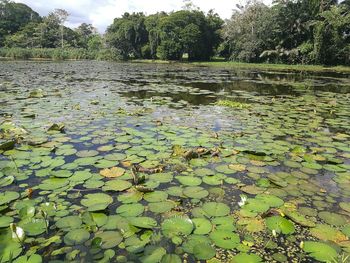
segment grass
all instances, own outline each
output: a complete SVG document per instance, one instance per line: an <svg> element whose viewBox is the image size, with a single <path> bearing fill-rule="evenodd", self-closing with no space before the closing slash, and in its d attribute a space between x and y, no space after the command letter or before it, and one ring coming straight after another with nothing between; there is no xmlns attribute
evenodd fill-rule
<svg viewBox="0 0 350 263"><path fill-rule="evenodd" d="M154 63L158 64L177 63L181 64L198 66L209 67L219 67L233 69L257 69L261 70L292 71L317 72L329 72L350 73L350 66L333 66L311 65L304 65L298 64L294 65L282 64L257 63L247 63L241 62L225 61L222 59L217 59L213 61L199 62L193 62L181 61L177 62L173 61L155 60L144 60L140 59L138 60L132 60L132 62L139 63Z"/></svg>
<svg viewBox="0 0 350 263"><path fill-rule="evenodd" d="M321 72L328 71L337 72L350 73L350 66L337 66L329 67L331 66L313 65L297 65L279 64L257 63L250 63L219 61L221 62L215 61L210 62L188 62L191 64L199 66L217 67L221 67L237 69L256 69L265 70L288 71L304 71Z"/></svg>

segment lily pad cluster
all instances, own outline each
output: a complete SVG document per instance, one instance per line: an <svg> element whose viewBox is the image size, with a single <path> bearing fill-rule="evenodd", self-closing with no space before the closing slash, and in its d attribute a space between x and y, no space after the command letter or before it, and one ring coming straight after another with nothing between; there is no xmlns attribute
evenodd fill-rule
<svg viewBox="0 0 350 263"><path fill-rule="evenodd" d="M350 115L350 98L342 93L350 90L349 80L340 75L337 79L309 76L314 82L313 88L295 84L302 76L278 74L277 78L294 76L293 83L271 81L275 74L260 72L259 78L254 72L240 73L218 69L196 68L164 65L156 69L153 65L111 64L105 62L73 63L18 64L10 62L0 69L1 76L6 76L6 81L0 80L1 125L0 131L0 262L169 262L198 261L219 262L287 262L296 259L300 261L336 262L347 258L350 252ZM320 79L331 85L339 85L340 90L325 91ZM236 87L238 74L242 74ZM40 70L32 69L33 64Z"/></svg>

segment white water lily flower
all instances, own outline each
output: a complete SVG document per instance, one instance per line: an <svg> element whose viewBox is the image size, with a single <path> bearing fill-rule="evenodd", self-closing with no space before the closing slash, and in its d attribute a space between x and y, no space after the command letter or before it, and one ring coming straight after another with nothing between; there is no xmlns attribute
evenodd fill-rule
<svg viewBox="0 0 350 263"><path fill-rule="evenodd" d="M23 241L25 238L25 234L24 230L20 227L16 226L13 222L12 224L11 222L10 227L12 234L12 239L15 239L19 241L19 242L23 242Z"/></svg>
<svg viewBox="0 0 350 263"><path fill-rule="evenodd" d="M238 204L240 207L244 206L247 200L247 197L243 195L239 196L241 197L241 199L238 203Z"/></svg>
<svg viewBox="0 0 350 263"><path fill-rule="evenodd" d="M277 235L276 230L274 228L272 231L272 234L275 238Z"/></svg>

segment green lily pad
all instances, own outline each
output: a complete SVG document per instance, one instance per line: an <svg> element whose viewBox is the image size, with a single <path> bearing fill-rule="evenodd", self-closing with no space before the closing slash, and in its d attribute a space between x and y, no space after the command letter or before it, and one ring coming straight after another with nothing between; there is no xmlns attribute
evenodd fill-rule
<svg viewBox="0 0 350 263"><path fill-rule="evenodd" d="M322 211L321 213L320 211L318 215L325 223L336 226L341 226L347 223L347 219L345 216L338 214L326 211Z"/></svg>
<svg viewBox="0 0 350 263"><path fill-rule="evenodd" d="M337 254L336 250L332 247L324 243L311 241L305 241L304 244L304 251L310 254L311 257L319 261L324 262L330 262L337 259Z"/></svg>
<svg viewBox="0 0 350 263"><path fill-rule="evenodd" d="M89 209L87 210L89 211L97 211L106 209L113 201L113 198L110 196L106 194L102 193L97 193L93 194L88 194L83 197L85 198L81 200L81 204Z"/></svg>
<svg viewBox="0 0 350 263"><path fill-rule="evenodd" d="M157 226L157 222L153 218L147 217L129 217L128 220L130 224L136 227L141 228L147 229L151 229Z"/></svg>
<svg viewBox="0 0 350 263"><path fill-rule="evenodd" d="M344 202L340 202L339 205L342 209L350 213L350 202L346 203Z"/></svg>
<svg viewBox="0 0 350 263"><path fill-rule="evenodd" d="M203 198L207 197L209 194L209 192L203 188L198 186L191 186L184 188L183 193L186 196L190 198L200 199Z"/></svg>
<svg viewBox="0 0 350 263"><path fill-rule="evenodd" d="M134 217L138 216L144 212L144 207L142 204L136 203L132 203L134 204L124 204L120 206L116 209L116 213L119 214L124 217Z"/></svg>
<svg viewBox="0 0 350 263"><path fill-rule="evenodd" d="M106 232L99 233L95 235L95 238L101 238L101 248L104 249L108 249L113 248L120 244L121 243L123 239L122 234L118 231L104 231Z"/></svg>
<svg viewBox="0 0 350 263"><path fill-rule="evenodd" d="M262 260L259 256L254 254L240 253L232 258L231 262L234 263L258 263L262 262Z"/></svg>
<svg viewBox="0 0 350 263"><path fill-rule="evenodd" d="M198 177L190 176L176 176L175 179L177 179L182 185L189 186L198 186L202 183L202 179Z"/></svg>
<svg viewBox="0 0 350 263"><path fill-rule="evenodd" d="M111 180L105 183L105 184L102 188L103 191L113 191L118 192L123 191L130 188L132 185L130 182L122 180L116 179L115 180Z"/></svg>
<svg viewBox="0 0 350 263"><path fill-rule="evenodd" d="M15 180L14 176L5 176L7 177L0 178L0 187L4 187L12 184L14 181Z"/></svg>
<svg viewBox="0 0 350 263"><path fill-rule="evenodd" d="M230 213L230 209L229 206L223 203L209 202L207 203L205 203L202 208L207 215L211 217L220 217L228 215Z"/></svg>
<svg viewBox="0 0 350 263"><path fill-rule="evenodd" d="M347 239L347 238L343 233L336 229L328 225L323 224L319 224L315 226L317 227L311 229L310 232L313 236L321 240L328 241L332 241L336 243L337 243L348 240Z"/></svg>
<svg viewBox="0 0 350 263"><path fill-rule="evenodd" d="M203 218L193 218L192 221L195 227L194 232L194 234L203 235L207 234L212 231L212 226L211 222L207 219Z"/></svg>
<svg viewBox="0 0 350 263"><path fill-rule="evenodd" d="M149 204L148 207L151 212L158 213L164 213L169 211L175 207L175 203L171 201L164 201L162 202L154 202Z"/></svg>
<svg viewBox="0 0 350 263"><path fill-rule="evenodd" d="M44 219L30 219L32 220L22 223L21 221L19 224L20 228L21 226L25 232L27 236L37 236L43 233L47 230L47 224Z"/></svg>
<svg viewBox="0 0 350 263"><path fill-rule="evenodd" d="M61 229L65 231L68 231L72 229L80 228L82 223L82 221L80 217L76 216L69 216L61 218L60 219L56 221L56 226Z"/></svg>
<svg viewBox="0 0 350 263"><path fill-rule="evenodd" d="M164 220L161 226L162 231L165 236L170 238L175 236L182 235L188 235L192 233L194 226L193 227L193 223L190 218L184 217L173 217Z"/></svg>
<svg viewBox="0 0 350 263"><path fill-rule="evenodd" d="M161 262L161 261L163 257L166 253L166 251L163 247L147 246L144 252L144 256L140 258L140 261L143 263L148 263Z"/></svg>
<svg viewBox="0 0 350 263"><path fill-rule="evenodd" d="M178 255L174 254L167 254L163 256L161 260L161 263L182 263L182 261L180 257Z"/></svg>
<svg viewBox="0 0 350 263"><path fill-rule="evenodd" d="M155 192L147 193L144 195L144 199L149 202L159 202L164 201L168 198L168 194L166 192L160 191L153 191Z"/></svg>
<svg viewBox="0 0 350 263"><path fill-rule="evenodd" d="M211 232L209 236L211 240L215 243L215 245L221 248L227 249L231 249L235 248L239 245L240 241L240 239L239 235L233 232L226 231L220 230L216 230L212 232Z"/></svg>
<svg viewBox="0 0 350 263"><path fill-rule="evenodd" d="M210 245L206 243L200 243L193 247L193 253L197 260L207 260L213 258L216 254L216 250Z"/></svg>
<svg viewBox="0 0 350 263"><path fill-rule="evenodd" d="M295 230L294 226L292 222L280 216L273 216L266 219L266 225L271 231L274 230L278 233L287 234L291 234L295 232Z"/></svg>
<svg viewBox="0 0 350 263"><path fill-rule="evenodd" d="M64 240L65 244L70 246L83 244L85 242L90 238L90 233L85 229L75 229L70 231L64 236Z"/></svg>
<svg viewBox="0 0 350 263"><path fill-rule="evenodd" d="M51 178L49 179L43 180L41 184L38 187L42 190L53 190L61 188L67 185L70 182L66 179L62 178Z"/></svg>
<svg viewBox="0 0 350 263"><path fill-rule="evenodd" d="M19 193L11 191L6 191L1 193L0 194L0 206L6 204L7 204L19 198L20 197Z"/></svg>
<svg viewBox="0 0 350 263"><path fill-rule="evenodd" d="M18 258L14 261L12 262L15 263L42 263L42 258L41 256L37 254L32 254L34 255L27 256L25 255Z"/></svg>
<svg viewBox="0 0 350 263"><path fill-rule="evenodd" d="M0 219L0 228L4 228L9 226L13 221L13 218L8 216L1 216Z"/></svg>

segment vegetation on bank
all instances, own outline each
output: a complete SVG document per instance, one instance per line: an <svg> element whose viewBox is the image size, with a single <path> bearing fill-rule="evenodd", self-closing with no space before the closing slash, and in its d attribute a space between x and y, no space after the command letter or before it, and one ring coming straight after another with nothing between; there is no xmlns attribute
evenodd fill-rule
<svg viewBox="0 0 350 263"><path fill-rule="evenodd" d="M98 50L91 50L80 48L64 48L66 49L58 48L35 48L31 49L23 48L0 48L0 58L3 58L17 60L41 59L46 60L94 60L117 61L122 59L122 58L117 50L112 48L105 48Z"/></svg>
<svg viewBox="0 0 350 263"><path fill-rule="evenodd" d="M0 0L0 48L15 48L34 49L35 51L13 50L1 50L8 57L21 58L34 57L35 53L48 52L47 58L85 59L100 59L104 57L115 60L144 59L179 60L186 54L189 61L207 61L216 56L223 57L227 60L254 63L314 64L323 65L350 65L350 0L341 1L331 0L276 0L270 7L259 1L250 1L244 6L237 6L231 18L225 21L212 11L205 13L188 1L182 10L168 13L164 12L148 15L141 13L126 13L115 19L102 36L91 24L82 23L76 30L63 26L70 15L64 10L56 9L47 16L42 17L25 4L12 2L7 0ZM45 50L59 48L58 52Z"/></svg>

